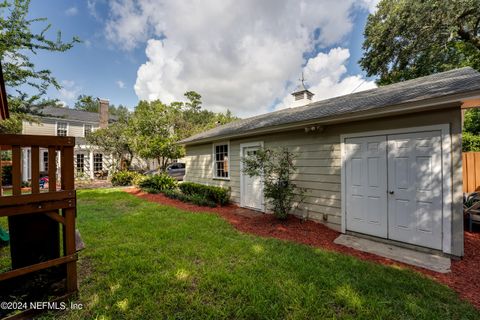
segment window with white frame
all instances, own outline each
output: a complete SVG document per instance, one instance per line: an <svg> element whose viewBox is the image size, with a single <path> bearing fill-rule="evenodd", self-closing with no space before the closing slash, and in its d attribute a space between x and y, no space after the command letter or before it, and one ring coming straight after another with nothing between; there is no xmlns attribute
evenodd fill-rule
<svg viewBox="0 0 480 320"><path fill-rule="evenodd" d="M102 171L103 169L103 155L100 153L95 153L93 159L93 164L94 172Z"/></svg>
<svg viewBox="0 0 480 320"><path fill-rule="evenodd" d="M77 173L84 173L85 171L85 155L83 154L77 154L76 157L76 169Z"/></svg>
<svg viewBox="0 0 480 320"><path fill-rule="evenodd" d="M225 144L215 144L214 147L214 177L219 178L229 178L229 146L226 142Z"/></svg>
<svg viewBox="0 0 480 320"><path fill-rule="evenodd" d="M68 124L65 122L57 122L57 136L67 136Z"/></svg>
<svg viewBox="0 0 480 320"><path fill-rule="evenodd" d="M90 124L85 124L84 127L84 137L85 137L92 132L92 125Z"/></svg>
<svg viewBox="0 0 480 320"><path fill-rule="evenodd" d="M49 166L49 162L48 151L44 151L43 154L43 165L44 171L48 171Z"/></svg>

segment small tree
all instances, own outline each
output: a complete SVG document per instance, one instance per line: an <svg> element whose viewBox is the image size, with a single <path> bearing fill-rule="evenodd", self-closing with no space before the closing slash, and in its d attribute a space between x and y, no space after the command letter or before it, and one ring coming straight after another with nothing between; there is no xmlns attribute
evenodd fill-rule
<svg viewBox="0 0 480 320"><path fill-rule="evenodd" d="M296 196L301 204L306 190L298 187L291 179L292 174L296 172L296 168L293 162L295 156L286 147L280 150L276 150L265 148L257 151L256 154L242 159L243 165L243 172L248 175L262 177L264 186L264 193L270 205L272 205L274 215L279 219L286 219L288 215L293 209Z"/></svg>

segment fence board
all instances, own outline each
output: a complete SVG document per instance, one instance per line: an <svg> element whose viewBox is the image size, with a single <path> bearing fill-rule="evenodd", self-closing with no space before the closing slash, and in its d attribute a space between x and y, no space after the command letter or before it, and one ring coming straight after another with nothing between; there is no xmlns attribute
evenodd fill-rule
<svg viewBox="0 0 480 320"><path fill-rule="evenodd" d="M462 152L463 186L463 191L468 193L473 192L480 192L480 152Z"/></svg>

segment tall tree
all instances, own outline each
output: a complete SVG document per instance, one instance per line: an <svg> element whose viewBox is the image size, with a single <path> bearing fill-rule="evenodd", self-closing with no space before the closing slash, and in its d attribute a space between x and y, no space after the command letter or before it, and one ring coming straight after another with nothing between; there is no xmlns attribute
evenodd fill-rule
<svg viewBox="0 0 480 320"><path fill-rule="evenodd" d="M180 115L180 110L176 107L166 105L158 100L150 102L144 101L139 102L132 116L129 127L129 133L133 148L137 154L143 158L157 160L161 169L165 170L170 161L184 156L184 149L175 143L178 139L175 128L176 124Z"/></svg>
<svg viewBox="0 0 480 320"><path fill-rule="evenodd" d="M378 76L378 84L383 85L419 77L464 66L470 66L480 71L480 0L453 0L449 1L439 0L382 0L378 5L377 11L369 16L364 32L365 38L363 45L364 53L359 65L366 71L368 76Z"/></svg>
<svg viewBox="0 0 480 320"><path fill-rule="evenodd" d="M182 139L192 135L212 128L216 126L225 124L240 119L236 117L228 110L224 113L217 113L202 109L201 95L192 90L184 94L187 98L187 102L175 102L171 105L182 111L181 112L181 120L176 126L177 134L180 139Z"/></svg>
<svg viewBox="0 0 480 320"><path fill-rule="evenodd" d="M74 105L74 108L78 110L92 112L98 112L99 105L99 101L91 95L86 95L82 94L77 97L77 100Z"/></svg>
<svg viewBox="0 0 480 320"><path fill-rule="evenodd" d="M63 42L59 30L55 40L48 39L47 34L51 27L46 18L37 18L31 19L27 18L30 4L29 0L8 0L0 2L0 60L3 66L4 78L7 89L7 96L11 115L10 119L0 124L0 132L7 133L17 133L21 128L21 120L25 118L32 119L25 115L29 113L34 113L43 106L53 104L52 100L44 99L45 93L50 86L60 89L60 85L49 69L37 69L29 57L40 52L64 52L72 48L75 43L79 42L78 38L74 36L70 42ZM43 28L38 32L32 30L43 24ZM27 87L31 94L26 92Z"/></svg>

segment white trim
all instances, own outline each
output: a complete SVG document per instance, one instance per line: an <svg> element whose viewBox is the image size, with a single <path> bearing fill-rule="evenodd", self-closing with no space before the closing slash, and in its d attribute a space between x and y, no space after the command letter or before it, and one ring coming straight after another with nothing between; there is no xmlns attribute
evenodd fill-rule
<svg viewBox="0 0 480 320"><path fill-rule="evenodd" d="M85 127L86 125L90 125L91 127L91 134L93 131L93 125L89 123L83 123L83 137L86 137L85 132Z"/></svg>
<svg viewBox="0 0 480 320"><path fill-rule="evenodd" d="M429 131L441 131L442 141L442 184L443 197L442 246L442 251L448 254L452 254L452 236L451 232L452 214L452 194L453 190L452 179L452 162L451 155L452 149L450 128L449 124L434 125L395 129L372 131L344 134L340 134L341 146L341 232L346 233L346 213L345 215L346 204L345 195L346 197L345 148L345 139L349 138L382 135L387 135L405 133L411 133Z"/></svg>
<svg viewBox="0 0 480 320"><path fill-rule="evenodd" d="M59 136L58 133L58 123L66 123L67 127L66 125L66 136L70 135L69 134L69 122L67 121L56 121L55 124L55 136Z"/></svg>
<svg viewBox="0 0 480 320"><path fill-rule="evenodd" d="M260 141L256 142L240 143L240 152L239 156L240 160L240 205L241 207L245 207L244 202L243 204L244 199L243 190L243 163L242 159L243 155L243 150L244 148L253 147L258 147L262 148L264 147L264 143L263 141ZM263 191L263 181L262 183L261 191L262 195L261 198L263 199L262 201L261 208L261 212L265 212L265 201Z"/></svg>
<svg viewBox="0 0 480 320"><path fill-rule="evenodd" d="M224 140L226 141L223 141L212 143L212 178L215 180L224 180L229 181L231 178L231 156L230 141L228 140ZM215 165L216 161L216 157L215 148L218 145L227 145L228 147L228 177L220 177L216 176L216 169Z"/></svg>

